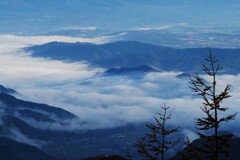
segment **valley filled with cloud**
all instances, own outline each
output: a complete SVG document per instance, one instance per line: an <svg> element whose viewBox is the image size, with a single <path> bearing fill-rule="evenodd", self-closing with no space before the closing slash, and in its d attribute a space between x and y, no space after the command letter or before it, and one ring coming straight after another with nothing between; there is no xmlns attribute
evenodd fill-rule
<svg viewBox="0 0 240 160"><path fill-rule="evenodd" d="M238 0L191 1L187 0L74 0L0 0L0 153L0 159L9 160L72 160L105 159L139 160L144 159L178 160L183 159L214 157L215 160L224 159L225 155L229 155L228 159L236 160L240 155L239 151L240 141L240 117L239 113L240 97L240 17L240 4ZM215 83L215 70L221 68L216 62L224 68L218 71Z"/></svg>
<svg viewBox="0 0 240 160"><path fill-rule="evenodd" d="M189 128L194 125L194 118L201 116L201 112L202 100L195 96L191 91L188 77L177 77L182 72L161 72L139 73L131 75L107 75L103 73L106 69L99 67L94 67L87 62L73 62L47 59L45 58L34 58L28 53L24 52L21 48L28 46L30 44L40 44L52 41L55 37L45 37L43 41L41 37L26 37L8 36L9 38L2 38L1 41L8 45L4 45L5 49L1 49L0 65L1 83L8 87L13 88L19 93L17 97L25 100L57 106L73 113L79 117L80 122L73 122L71 127L83 130L115 127L130 124L146 123L152 119L155 113L159 111L161 106L165 103L170 106L173 117L170 124L178 126ZM232 113L237 112L238 108L240 94L239 75L220 75L218 79L219 88L223 88L226 84L232 84L231 95L234 97L229 99L226 103ZM90 40L82 40L82 42L103 43L106 41L93 38ZM60 41L71 42L77 41L80 39L63 37ZM206 75L203 75L204 80L211 81ZM239 117L233 124L239 123ZM201 71L201 65L198 70Z"/></svg>

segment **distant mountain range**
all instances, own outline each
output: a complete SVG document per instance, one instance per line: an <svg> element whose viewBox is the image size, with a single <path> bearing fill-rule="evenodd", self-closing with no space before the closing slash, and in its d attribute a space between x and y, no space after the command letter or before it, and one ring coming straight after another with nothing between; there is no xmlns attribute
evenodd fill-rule
<svg viewBox="0 0 240 160"><path fill-rule="evenodd" d="M232 29L233 34L223 28L219 27L220 28L209 28L206 33L206 28L202 28L185 26L180 24L175 26L165 26L165 29L152 28L137 28L134 30L114 30L107 29L109 30L103 29L86 30L76 29L67 29L46 33L47 35L54 36L58 35L63 36L68 36L88 38L98 37L102 37L104 36L108 37L108 41L114 42L121 41L138 41L143 43L147 43L157 45L180 48L196 48L210 46L208 47L221 48L240 48L239 39L240 35L237 29L238 28Z"/></svg>
<svg viewBox="0 0 240 160"><path fill-rule="evenodd" d="M197 72L202 70L199 66L204 62L204 58L209 54L208 48L175 49L175 48L164 47L148 44L132 41L127 41L125 42L117 42L104 44L100 45L85 43L69 43L53 42L42 45L31 46L24 49L26 51L31 52L33 57L44 57L61 60L80 61L86 61L95 66L99 66L108 69L116 67L134 67L142 65L145 65L153 67L160 71L180 71L184 72L188 74ZM220 62L224 69L222 73L238 74L240 70L240 55L240 49L220 49L212 48L212 54L217 56Z"/></svg>
<svg viewBox="0 0 240 160"><path fill-rule="evenodd" d="M129 67L115 68L111 68L106 71L105 70L105 74L110 75L128 74L146 73L153 72L161 72L153 68L146 65L140 65L142 66L133 67Z"/></svg>

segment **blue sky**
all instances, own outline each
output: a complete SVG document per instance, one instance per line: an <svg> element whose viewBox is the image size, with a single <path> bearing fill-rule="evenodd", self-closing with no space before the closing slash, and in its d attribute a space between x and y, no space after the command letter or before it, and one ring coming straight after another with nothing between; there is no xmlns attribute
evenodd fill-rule
<svg viewBox="0 0 240 160"><path fill-rule="evenodd" d="M210 1L204 0L167 0L169 1L161 0L83 0L6 0L0 0L0 33L11 33L20 32L35 33L46 32L46 30L52 31L71 26L86 27L93 26L98 28L117 29L127 29L137 27L157 27L161 25L172 25L182 23L184 23L194 27L202 26L221 27L240 27L240 1L234 0L214 0Z"/></svg>

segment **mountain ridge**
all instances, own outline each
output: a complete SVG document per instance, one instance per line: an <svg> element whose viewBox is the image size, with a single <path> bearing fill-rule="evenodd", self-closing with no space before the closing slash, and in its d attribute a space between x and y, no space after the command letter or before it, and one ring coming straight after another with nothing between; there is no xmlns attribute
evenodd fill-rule
<svg viewBox="0 0 240 160"><path fill-rule="evenodd" d="M41 45L31 46L23 49L26 51L32 53L32 57L41 57L55 59L59 60L76 61L84 61L94 66L99 66L107 69L117 67L135 67L141 65L146 65L151 66L161 71L177 71L184 72L188 74L193 73L200 70L199 66L204 62L202 57L206 57L209 52L209 48L192 48L180 49L165 47L144 43L133 41L122 41L116 42L103 44L99 45L86 43L70 43L54 42ZM240 64L238 63L240 60L240 56L239 58L240 49L225 49L211 48L212 54L217 55L218 60L225 60L220 62L224 68L223 73L238 74L240 69ZM236 66L233 68L232 66Z"/></svg>
<svg viewBox="0 0 240 160"><path fill-rule="evenodd" d="M13 140L8 138L0 137L0 155L1 159L8 160L14 160L12 159L24 160L28 159L35 160L59 160L61 159L51 155L50 155L41 150L36 147Z"/></svg>
<svg viewBox="0 0 240 160"><path fill-rule="evenodd" d="M146 65L139 65L141 66L131 67L125 67L111 68L104 72L105 74L110 75L128 74L144 73L157 72L161 72L153 68Z"/></svg>

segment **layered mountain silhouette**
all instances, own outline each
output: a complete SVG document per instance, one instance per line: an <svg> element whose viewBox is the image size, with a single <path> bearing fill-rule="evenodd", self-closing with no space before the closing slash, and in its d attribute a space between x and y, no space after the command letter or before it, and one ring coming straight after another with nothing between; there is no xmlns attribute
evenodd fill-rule
<svg viewBox="0 0 240 160"><path fill-rule="evenodd" d="M127 67L115 68L111 68L106 71L105 70L105 74L112 75L127 74L145 73L154 72L161 72L153 68L146 65L140 65L142 66L132 67Z"/></svg>
<svg viewBox="0 0 240 160"><path fill-rule="evenodd" d="M1 107L5 112L5 114L9 114L13 115L14 112L14 114L18 114L21 116L35 119L35 120L52 121L51 118L51 114L53 115L55 119L59 118L60 119L72 119L77 117L73 114L60 108L55 107L44 104L39 104L27 101L25 101L15 98L15 97L5 93L0 93L0 101L2 102Z"/></svg>
<svg viewBox="0 0 240 160"><path fill-rule="evenodd" d="M36 147L23 143L7 138L0 137L0 158L4 160L27 160L25 159L34 160L60 160L60 158L58 158L49 154L48 154L41 150Z"/></svg>
<svg viewBox="0 0 240 160"><path fill-rule="evenodd" d="M68 131L55 130L57 129L51 126L55 124L64 126L66 121L70 121L78 118L73 114L60 108L55 107L44 104L40 104L22 100L18 99L11 95L4 93L0 93L0 154L0 158L7 157L3 159L25 159L37 159L53 160L58 159L53 156L48 155L45 151L48 151L49 146L52 142L54 144L65 137L69 137L69 135L67 136ZM43 128L41 128L45 125L48 125Z"/></svg>
<svg viewBox="0 0 240 160"><path fill-rule="evenodd" d="M67 111L60 108L55 107L44 104L40 104L32 102L26 101L21 100L16 98L15 97L4 93L0 93L0 107L1 115L0 113L1 127L1 135L14 135L16 131L29 138L29 139L46 140L50 138L54 139L58 139L58 137L55 137L58 131L58 129L53 125L58 125L63 127L69 124L65 122L78 119L75 115ZM18 139L18 136L14 137Z"/></svg>
<svg viewBox="0 0 240 160"><path fill-rule="evenodd" d="M17 91L13 89L5 87L6 86L0 85L0 92L13 95L18 93L17 92Z"/></svg>
<svg viewBox="0 0 240 160"><path fill-rule="evenodd" d="M91 156L116 154L123 155L125 147L132 147L138 138L140 138L144 132L141 128L132 125L128 126L105 129L98 129L85 131L81 128L81 124L86 125L82 122L73 114L63 109L47 105L22 100L18 99L11 95L0 93L0 137L3 137L4 144L7 137L8 147L5 150L0 147L0 153L12 154L15 157L11 159L21 159L20 151L24 159L26 154L27 156L31 150L32 155L28 157L34 156L39 157L45 160L49 158L42 158L50 154L61 158L65 160L79 159ZM71 124L80 125L72 129L70 126ZM19 152L15 153L16 148L21 148L22 145L23 150L19 149ZM38 156L38 154L43 154L43 156ZM2 143L0 138L0 140L0 146ZM49 160L51 160L52 156L50 156ZM54 126L60 126L57 128Z"/></svg>
<svg viewBox="0 0 240 160"><path fill-rule="evenodd" d="M46 57L54 59L62 60L79 61L86 61L95 66L100 66L108 69L116 67L134 67L138 66L143 65L151 66L161 71L181 71L187 73L194 73L202 69L198 67L205 61L202 57L206 57L209 53L208 48L202 48L180 49L165 47L132 41L127 41L125 42L117 42L104 44L100 45L85 43L69 43L53 42L42 45L31 46L23 50L33 53L32 56L39 57ZM240 67L239 61L240 61L239 55L240 49L220 49L212 48L212 54L217 55L218 59L225 60L220 62L224 68L223 73L228 73L235 74L239 73Z"/></svg>

